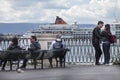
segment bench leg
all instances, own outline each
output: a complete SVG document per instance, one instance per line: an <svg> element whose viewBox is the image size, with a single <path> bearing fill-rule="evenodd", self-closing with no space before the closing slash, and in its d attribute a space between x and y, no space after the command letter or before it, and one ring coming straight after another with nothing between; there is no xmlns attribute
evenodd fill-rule
<svg viewBox="0 0 120 80"><path fill-rule="evenodd" d="M65 58L63 58L64 67L65 69Z"/></svg>
<svg viewBox="0 0 120 80"><path fill-rule="evenodd" d="M41 69L43 69L43 58L41 61Z"/></svg>
<svg viewBox="0 0 120 80"><path fill-rule="evenodd" d="M12 72L12 60L10 60L10 69Z"/></svg>
<svg viewBox="0 0 120 80"><path fill-rule="evenodd" d="M56 66L58 69L58 64L59 60L58 62L57 58L55 58L56 62Z"/></svg>
<svg viewBox="0 0 120 80"><path fill-rule="evenodd" d="M36 69L37 61L38 60L34 59L34 69Z"/></svg>
<svg viewBox="0 0 120 80"><path fill-rule="evenodd" d="M62 62L63 58L59 58L60 63L60 67L62 67L62 64L63 60Z"/></svg>
<svg viewBox="0 0 120 80"><path fill-rule="evenodd" d="M17 67L18 70L19 68L19 64L20 60L18 60Z"/></svg>

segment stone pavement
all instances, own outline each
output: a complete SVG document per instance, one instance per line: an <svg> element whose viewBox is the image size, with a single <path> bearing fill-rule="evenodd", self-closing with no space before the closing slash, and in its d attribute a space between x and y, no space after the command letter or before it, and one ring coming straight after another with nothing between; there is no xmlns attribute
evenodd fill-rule
<svg viewBox="0 0 120 80"><path fill-rule="evenodd" d="M29 69L25 70L25 72L23 73L18 73L15 71L0 71L0 80L120 80L120 66L108 66L102 65L98 66L92 65L67 65L67 67L65 68L54 68L52 69L48 68L35 70L30 69L28 70Z"/></svg>

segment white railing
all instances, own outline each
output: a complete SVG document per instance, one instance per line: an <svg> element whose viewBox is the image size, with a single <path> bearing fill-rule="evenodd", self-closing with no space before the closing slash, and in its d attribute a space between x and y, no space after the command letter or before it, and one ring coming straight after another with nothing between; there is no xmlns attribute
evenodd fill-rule
<svg viewBox="0 0 120 80"><path fill-rule="evenodd" d="M73 38L64 38L63 40L67 48L70 49L70 50L66 56L66 62L81 63L94 63L95 59L95 53L94 49L92 45L92 41L91 36L85 36L87 37ZM111 45L110 51L111 57L111 61L113 61L120 58L120 38L118 38L117 41L118 42L113 45ZM30 47L30 39L26 38L21 38L23 39L19 39L19 45L24 48L26 49ZM10 43L10 40L8 39L4 40L1 40L0 43L0 50L6 50L8 47ZM104 61L104 57L103 54L100 60L102 62Z"/></svg>

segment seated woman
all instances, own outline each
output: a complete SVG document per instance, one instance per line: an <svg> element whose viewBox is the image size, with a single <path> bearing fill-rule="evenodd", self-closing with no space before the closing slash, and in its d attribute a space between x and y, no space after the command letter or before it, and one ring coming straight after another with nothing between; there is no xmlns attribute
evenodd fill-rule
<svg viewBox="0 0 120 80"><path fill-rule="evenodd" d="M7 49L8 50L21 49L19 45L18 44L18 40L15 36L11 41L11 43ZM7 61L5 60L1 62L3 63L2 70L5 70L5 68ZM20 71L20 70L19 69L19 71ZM21 69L21 71L22 71L22 70Z"/></svg>

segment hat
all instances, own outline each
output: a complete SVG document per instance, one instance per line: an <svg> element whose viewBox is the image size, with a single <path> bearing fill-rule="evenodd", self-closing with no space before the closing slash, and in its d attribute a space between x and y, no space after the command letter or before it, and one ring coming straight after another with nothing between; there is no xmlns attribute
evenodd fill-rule
<svg viewBox="0 0 120 80"><path fill-rule="evenodd" d="M59 38L57 39L55 40L57 41L63 41Z"/></svg>

